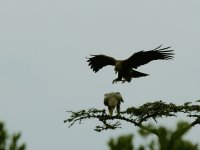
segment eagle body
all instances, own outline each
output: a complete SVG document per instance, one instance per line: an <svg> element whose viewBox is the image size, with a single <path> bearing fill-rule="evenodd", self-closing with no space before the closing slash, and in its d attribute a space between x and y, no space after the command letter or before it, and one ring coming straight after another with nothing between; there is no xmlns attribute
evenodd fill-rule
<svg viewBox="0 0 200 150"><path fill-rule="evenodd" d="M114 83L118 81L122 81L122 83L127 82L125 81L130 82L131 82L132 78L136 78L146 76L148 76L148 74L142 73L137 71L133 69L129 66L122 62L125 62L121 60L119 61L115 61L117 62L115 66L115 69L114 69L117 74L118 72L118 78L114 79L113 82Z"/></svg>
<svg viewBox="0 0 200 150"><path fill-rule="evenodd" d="M135 53L127 59L123 60L116 60L115 58L101 54L99 55L91 55L92 57L86 59L89 64L88 64L95 73L97 72L104 67L109 65L114 66L115 73L118 73L118 77L112 81L115 83L121 81L122 83L127 82L131 82L132 78L137 78L147 76L149 75L135 70L138 67L142 65L144 65L154 60L169 60L173 58L174 53L173 52L172 54L173 50L169 50L170 47L161 48L162 45L161 45L156 48L152 50L146 51L140 51Z"/></svg>
<svg viewBox="0 0 200 150"><path fill-rule="evenodd" d="M121 102L124 102L122 97L120 93L121 92L109 92L111 93L106 93L104 96L104 105L108 107L108 110L111 117L113 115L113 111L116 107L117 110L117 113L119 116L120 112L120 108Z"/></svg>

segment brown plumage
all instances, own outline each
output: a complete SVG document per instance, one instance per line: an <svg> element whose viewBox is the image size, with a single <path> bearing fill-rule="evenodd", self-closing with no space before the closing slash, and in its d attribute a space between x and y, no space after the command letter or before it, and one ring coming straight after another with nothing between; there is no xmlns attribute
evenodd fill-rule
<svg viewBox="0 0 200 150"><path fill-rule="evenodd" d="M93 57L87 59L88 64L92 70L96 73L97 72L102 68L109 65L115 66L115 68L114 69L117 74L118 72L118 78L114 79L113 82L114 83L119 82L117 81L122 81L122 83L127 82L125 81L130 82L132 78L137 78L141 77L148 76L148 74L142 73L135 70L133 70L140 66L148 63L154 60L168 60L173 59L173 54L174 56L173 50L168 50L172 47L169 47L161 48L162 45L161 45L156 48L152 50L146 51L140 51L135 53L127 59L123 60L116 60L115 58L108 56L100 54L101 55L90 55Z"/></svg>

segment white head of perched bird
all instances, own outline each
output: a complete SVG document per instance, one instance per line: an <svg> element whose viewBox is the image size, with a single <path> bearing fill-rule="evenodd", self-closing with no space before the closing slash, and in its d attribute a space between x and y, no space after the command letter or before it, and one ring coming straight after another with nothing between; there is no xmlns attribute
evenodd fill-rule
<svg viewBox="0 0 200 150"><path fill-rule="evenodd" d="M120 112L120 106L121 102L124 102L122 97L120 93L118 92L113 92L109 93L106 93L104 96L104 102L105 106L108 106L108 108L110 116L112 116L113 112L114 109L116 108L117 109L117 113L119 116Z"/></svg>

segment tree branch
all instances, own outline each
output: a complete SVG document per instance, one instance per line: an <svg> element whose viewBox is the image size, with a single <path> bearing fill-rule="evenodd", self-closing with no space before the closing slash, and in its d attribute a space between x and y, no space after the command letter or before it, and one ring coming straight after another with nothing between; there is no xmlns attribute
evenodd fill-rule
<svg viewBox="0 0 200 150"><path fill-rule="evenodd" d="M69 123L69 127L73 126L74 124L78 122L80 124L84 120L94 118L99 120L102 124L101 126L97 125L94 130L98 132L100 132L104 130L112 129L113 130L117 128L121 128L121 123L118 121L123 121L128 122L145 130L147 130L157 135L156 127L155 129L154 129L144 126L143 123L148 121L150 119L154 119L157 123L156 119L164 117L176 117L181 113L186 114L186 117L192 118L196 118L195 119L188 127L189 128L194 126L198 124L200 124L200 107L199 105L195 105L190 102L187 102L182 105L178 106L172 103L168 104L162 101L156 101L154 102L149 102L142 105L137 108L136 107L132 107L128 108L124 111L120 112L120 115L112 116L107 115L105 110L100 110L93 108L89 109L88 111L84 110L78 111L79 112L67 111L67 112L71 114L69 118L65 120L64 119L64 123ZM195 101L198 102L200 101Z"/></svg>

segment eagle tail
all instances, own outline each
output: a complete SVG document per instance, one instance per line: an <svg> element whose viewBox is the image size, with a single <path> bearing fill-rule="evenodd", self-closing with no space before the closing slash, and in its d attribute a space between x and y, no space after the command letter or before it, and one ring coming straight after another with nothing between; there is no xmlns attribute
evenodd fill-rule
<svg viewBox="0 0 200 150"><path fill-rule="evenodd" d="M133 78L137 78L142 77L149 76L149 74L144 74L146 73L139 72L135 70L132 70L132 76Z"/></svg>

